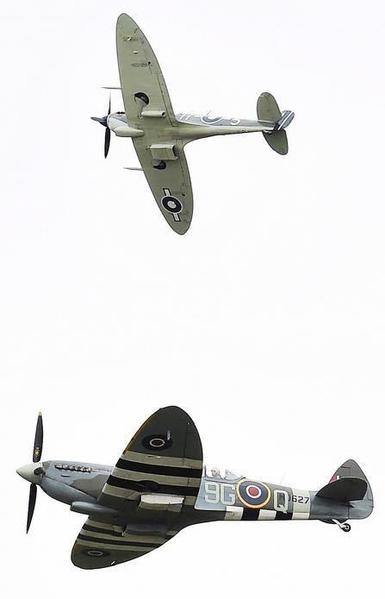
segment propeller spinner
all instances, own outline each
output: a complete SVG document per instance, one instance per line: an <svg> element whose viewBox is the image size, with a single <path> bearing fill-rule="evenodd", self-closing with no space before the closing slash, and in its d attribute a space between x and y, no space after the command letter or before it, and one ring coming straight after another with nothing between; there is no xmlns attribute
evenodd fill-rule
<svg viewBox="0 0 385 599"><path fill-rule="evenodd" d="M31 483L30 487L27 518L26 532L28 533L32 520L36 503L37 485L43 472L42 466L40 462L41 460L43 444L43 429L42 414L39 413L36 426L32 458L32 464L28 464L17 469L17 473L23 478Z"/></svg>
<svg viewBox="0 0 385 599"><path fill-rule="evenodd" d="M106 128L104 144L104 156L106 159L109 151L111 136L111 131L108 126L108 117L110 116L111 112L111 96L110 94L109 99L107 115L103 117L89 117L93 120L100 123L100 124Z"/></svg>

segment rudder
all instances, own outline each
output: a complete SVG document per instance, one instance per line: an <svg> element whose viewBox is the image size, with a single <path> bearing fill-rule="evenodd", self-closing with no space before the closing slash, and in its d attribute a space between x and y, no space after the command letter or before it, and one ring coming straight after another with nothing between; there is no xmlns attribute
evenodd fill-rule
<svg viewBox="0 0 385 599"><path fill-rule="evenodd" d="M318 491L317 496L326 498L329 493L333 495L333 499L345 502L349 502L349 518L358 519L362 519L367 517L373 512L373 493L369 481L360 466L354 460L349 459L340 466L333 475L327 485Z"/></svg>
<svg viewBox="0 0 385 599"><path fill-rule="evenodd" d="M277 103L273 95L268 92L264 92L259 97L257 103L257 113L259 122L265 122L274 125L274 129L269 131L262 131L264 137L270 147L279 154L284 155L288 153L288 142L285 128L290 124L294 117L294 112L288 111L281 112Z"/></svg>

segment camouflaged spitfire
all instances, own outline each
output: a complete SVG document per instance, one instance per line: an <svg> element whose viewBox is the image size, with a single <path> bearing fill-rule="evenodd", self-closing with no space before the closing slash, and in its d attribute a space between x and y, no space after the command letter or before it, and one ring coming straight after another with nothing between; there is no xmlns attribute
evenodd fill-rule
<svg viewBox="0 0 385 599"><path fill-rule="evenodd" d="M143 33L133 19L124 13L117 20L116 34L117 54L121 87L106 89L121 89L125 111L111 113L111 98L108 107L108 114L103 117L90 117L106 128L104 150L105 158L109 151L111 131L118 137L131 137L141 166L128 170L142 170L163 216L174 231L179 234L184 234L190 226L193 213L193 196L188 167L184 151L185 145L194 140L218 135L261 132L272 149L281 154L288 153L288 144L285 129L295 117L292 111L281 112L273 96L266 92L260 95L257 104L258 121L187 113L174 114L164 78L154 52Z"/></svg>
<svg viewBox="0 0 385 599"><path fill-rule="evenodd" d="M86 569L102 568L125 562L141 556L164 544L183 528L193 524L219 520L233 521L246 520L317 520L338 525L344 531L350 531L349 519L363 519L371 514L373 507L373 496L368 480L355 461L349 459L335 473L329 482L317 492L257 481L214 468L204 468L201 440L197 429L189 415L179 407L172 406L158 410L142 426L130 442L114 467L79 462L57 461L41 461L43 438L42 417L38 417L33 453L33 463L19 468L17 473L31 483L27 525L28 532L34 510L37 486L51 497L69 505L71 510L88 516L73 547L71 558L74 565Z"/></svg>

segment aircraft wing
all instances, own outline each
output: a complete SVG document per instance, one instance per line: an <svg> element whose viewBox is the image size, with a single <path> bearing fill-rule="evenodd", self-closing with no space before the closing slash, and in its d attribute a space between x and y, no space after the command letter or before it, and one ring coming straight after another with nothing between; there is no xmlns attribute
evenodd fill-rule
<svg viewBox="0 0 385 599"><path fill-rule="evenodd" d="M171 406L159 410L147 419L134 436L124 451L106 482L97 500L99 506L106 508L107 518L89 518L83 527L75 543L71 557L74 564L82 568L90 569L105 567L133 559L156 548L174 536L183 526L182 514L183 506L194 506L198 494L202 473L203 455L201 441L197 428L188 414L178 407ZM117 514L110 518L107 514ZM110 523L102 523L106 519Z"/></svg>
<svg viewBox="0 0 385 599"><path fill-rule="evenodd" d="M145 534L135 531L126 533L124 527L98 521L92 518L88 518L81 530L72 549L71 558L73 564L83 569L95 569L108 567L137 558L161 546L176 534L178 530L167 530Z"/></svg>
<svg viewBox="0 0 385 599"><path fill-rule="evenodd" d="M177 406L170 406L159 410L149 417L134 436L124 451L103 488L102 492L98 499L98 503L110 508L120 511L127 511L132 504L136 505L141 495L151 493L181 496L192 499L188 503L195 503L195 499L198 494L202 471L203 455L200 437L196 427L189 415Z"/></svg>
<svg viewBox="0 0 385 599"><path fill-rule="evenodd" d="M164 217L173 230L183 235L189 228L193 213L193 197L188 167L183 148L184 144L173 137L173 130L177 131L178 126L164 79L157 59L148 41L134 20L124 13L118 18L116 33L117 53L121 87L125 111L129 125L145 131L145 137L132 139L140 163L155 199Z"/></svg>
<svg viewBox="0 0 385 599"><path fill-rule="evenodd" d="M166 112L165 116L162 120L163 124L175 125L176 121L164 78L156 57L147 39L135 21L126 14L121 14L117 20L116 33L116 39L118 63L122 93L126 115L129 123L137 122L140 112L143 107L139 99L146 96L149 100L148 109Z"/></svg>
<svg viewBox="0 0 385 599"><path fill-rule="evenodd" d="M182 142L175 142L173 152L178 158L161 162L165 163L165 168L161 170L154 167L154 161L152 151L148 146L144 138L133 139L133 143L140 163L157 204L164 217L170 226L176 233L183 234L189 229L193 214L193 196L188 166L183 147Z"/></svg>

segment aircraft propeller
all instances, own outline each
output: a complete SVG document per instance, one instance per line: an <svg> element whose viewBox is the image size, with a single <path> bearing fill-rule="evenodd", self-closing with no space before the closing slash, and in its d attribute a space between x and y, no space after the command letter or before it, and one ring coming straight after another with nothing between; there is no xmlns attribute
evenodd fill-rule
<svg viewBox="0 0 385 599"><path fill-rule="evenodd" d="M28 535L29 530L32 520L36 503L37 487L35 483L31 483L30 488L29 496L28 509L27 519L26 532Z"/></svg>
<svg viewBox="0 0 385 599"><path fill-rule="evenodd" d="M32 459L33 463L22 467L17 470L18 474L31 483L29 495L27 520L26 531L28 533L33 516L36 502L37 488L36 481L39 481L39 477L43 474L43 470L41 466L36 467L35 469L34 464L41 461L43 442L43 428L42 415L39 411L35 432Z"/></svg>
<svg viewBox="0 0 385 599"><path fill-rule="evenodd" d="M107 115L103 117L89 117L93 120L100 123L100 124L106 128L104 144L104 156L106 159L109 151L111 136L111 131L108 126L108 118L111 113L111 95L110 93L109 99Z"/></svg>

